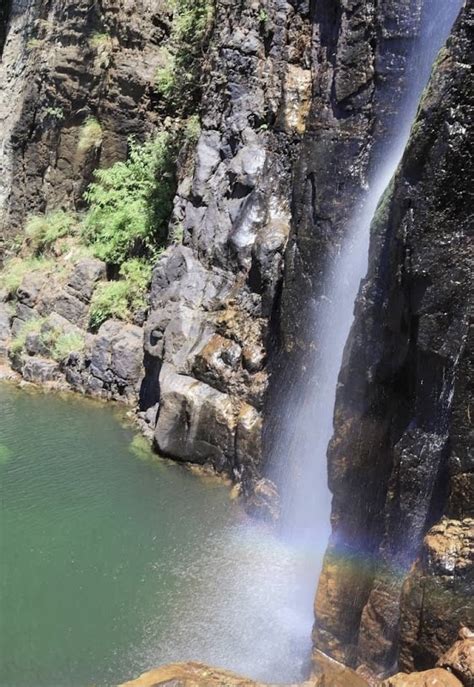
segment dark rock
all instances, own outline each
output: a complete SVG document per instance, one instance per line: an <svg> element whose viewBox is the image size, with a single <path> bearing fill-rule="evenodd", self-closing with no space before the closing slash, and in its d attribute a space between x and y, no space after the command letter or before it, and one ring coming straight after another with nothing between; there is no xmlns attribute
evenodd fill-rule
<svg viewBox="0 0 474 687"><path fill-rule="evenodd" d="M0 303L0 356L5 356L7 352L7 344L10 338L11 334L11 327L12 311L11 306L7 303Z"/></svg>
<svg viewBox="0 0 474 687"><path fill-rule="evenodd" d="M84 258L75 264L73 269L68 279L68 284L69 288L76 292L78 298L88 304L98 281L105 278L106 274L106 264L99 260L92 258Z"/></svg>
<svg viewBox="0 0 474 687"><path fill-rule="evenodd" d="M467 202L472 162L468 142L470 97L467 86L465 56L470 51L469 27L473 20L473 7L466 5L446 47L442 52L423 98L401 165L376 214L372 225L368 275L359 292L354 322L344 356L336 402L334 436L329 448L329 477L333 497L332 516L333 536L322 574L317 600L315 642L318 648L352 664L364 663L377 672L391 668L399 658L402 670L430 669L456 638L460 622L468 623L474 591L470 537L472 501L470 442L466 418L472 399L472 352L468 316L472 294L472 256L467 245L470 221ZM346 563L351 557L365 559L364 572ZM443 513L448 517L434 525Z"/></svg>
<svg viewBox="0 0 474 687"><path fill-rule="evenodd" d="M23 378L27 381L39 384L58 381L61 377L59 366L55 361L37 357L26 358L21 370Z"/></svg>

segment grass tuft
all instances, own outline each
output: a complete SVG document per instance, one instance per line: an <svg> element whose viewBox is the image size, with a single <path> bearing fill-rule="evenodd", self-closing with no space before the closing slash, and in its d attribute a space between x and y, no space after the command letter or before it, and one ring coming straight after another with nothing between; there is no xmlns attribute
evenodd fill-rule
<svg viewBox="0 0 474 687"><path fill-rule="evenodd" d="M77 149L81 152L86 152L94 148L99 148L102 143L103 134L100 122L95 117L88 117L81 128Z"/></svg>

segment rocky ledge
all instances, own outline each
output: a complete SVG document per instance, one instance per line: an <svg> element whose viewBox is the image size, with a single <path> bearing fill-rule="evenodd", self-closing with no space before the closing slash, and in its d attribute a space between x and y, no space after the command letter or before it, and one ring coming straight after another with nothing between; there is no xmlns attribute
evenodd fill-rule
<svg viewBox="0 0 474 687"><path fill-rule="evenodd" d="M411 674L401 673L382 681L357 673L319 652L316 657L314 673L308 680L297 685L286 685L286 687L474 687L474 634L464 627L460 633L458 641L439 659L436 667L425 671ZM138 678L125 683L119 687L278 687L274 685L260 683L227 671L217 669L198 663L191 662L169 665L149 671Z"/></svg>

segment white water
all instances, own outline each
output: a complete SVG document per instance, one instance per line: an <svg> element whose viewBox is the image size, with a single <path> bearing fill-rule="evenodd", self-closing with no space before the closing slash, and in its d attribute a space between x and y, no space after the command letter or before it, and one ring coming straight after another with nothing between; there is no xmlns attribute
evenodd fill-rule
<svg viewBox="0 0 474 687"><path fill-rule="evenodd" d="M462 0L427 0L422 21L422 34L409 60L410 71L407 75L407 89L391 133L392 139L385 152L383 162L373 175L367 195L345 232L346 240L334 262L327 266L323 293L307 316L315 344L312 357L298 380L289 376L295 372L283 373L280 385L285 403L278 419L280 425L277 429L277 452L272 457L270 476L279 486L281 498L283 539L293 546L312 550L315 558L314 578L309 581L309 587L300 589L307 603L314 593L330 531L330 495L327 484L326 452L333 430L333 415L338 377L345 345L353 320L353 308L361 280L366 273L371 223L378 203L396 170L406 145L422 91L428 80L433 62L439 49L445 41L462 4Z"/></svg>
<svg viewBox="0 0 474 687"><path fill-rule="evenodd" d="M256 523L237 528L204 554L205 568L219 570L218 576L208 576L200 591L185 607L185 617L176 619L176 641L185 641L182 630L197 622L204 624L198 646L188 645L191 657L206 655L206 660L257 679L279 682L300 680L310 658L314 592L329 534L330 495L327 486L326 452L333 428L333 413L337 381L344 347L353 319L353 307L361 279L366 273L370 226L377 204L395 171L404 149L422 90L428 79L433 60L449 32L461 3L457 0L429 0L421 47L410 61L411 77L392 143L385 153L384 163L378 169L364 203L346 232L347 239L334 264L328 266L323 297L316 306L310 323L318 349L301 378L280 379L281 394L286 399L285 411L279 431L278 453L273 456L273 476L279 484L282 497L282 531L279 535ZM207 645L202 645L202 637L208 637ZM233 556L226 553L230 546Z"/></svg>

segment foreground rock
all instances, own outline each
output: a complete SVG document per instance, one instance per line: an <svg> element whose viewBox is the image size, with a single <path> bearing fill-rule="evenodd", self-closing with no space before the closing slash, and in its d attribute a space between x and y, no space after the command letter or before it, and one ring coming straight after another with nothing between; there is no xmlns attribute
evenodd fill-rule
<svg viewBox="0 0 474 687"><path fill-rule="evenodd" d="M381 687L463 687L462 683L452 674L445 670L441 669L435 669L419 673L414 673L409 675L401 673L385 681Z"/></svg>
<svg viewBox="0 0 474 687"><path fill-rule="evenodd" d="M278 687L274 684L257 682L224 670L217 669L198 663L182 663L165 666L145 673L137 679L125 683L120 687L258 687ZM367 682L349 669L321 655L318 674L305 682L297 685L286 685L286 687L368 687ZM285 687L282 683L278 683L281 687Z"/></svg>
<svg viewBox="0 0 474 687"><path fill-rule="evenodd" d="M285 687L473 687L474 663L474 636L466 628L461 631L459 640L438 662L438 667L423 672L408 674L400 673L383 681L372 678L366 678L320 652L316 652L313 675L306 682ZM145 673L135 680L124 683L121 687L275 687L276 685L260 683L224 670L220 670L200 663L191 662L167 665Z"/></svg>

